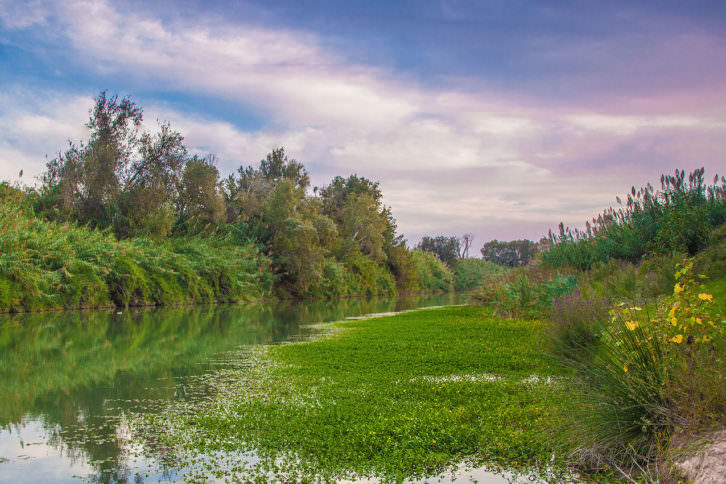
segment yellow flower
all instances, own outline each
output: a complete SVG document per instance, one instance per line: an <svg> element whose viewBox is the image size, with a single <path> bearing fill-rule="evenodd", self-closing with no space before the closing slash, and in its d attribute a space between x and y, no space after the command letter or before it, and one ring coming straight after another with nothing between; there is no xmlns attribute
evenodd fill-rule
<svg viewBox="0 0 726 484"><path fill-rule="evenodd" d="M699 295L698 293L698 298L702 300L711 302L713 301L713 297L711 294L701 293Z"/></svg>
<svg viewBox="0 0 726 484"><path fill-rule="evenodd" d="M699 324L700 325L702 325L703 324L701 319L699 318L695 318L695 322Z"/></svg>
<svg viewBox="0 0 726 484"><path fill-rule="evenodd" d="M709 336L704 336L702 339L703 342L706 343L711 341L711 337Z"/></svg>
<svg viewBox="0 0 726 484"><path fill-rule="evenodd" d="M684 288L683 287L680 283L676 283L674 287L674 293L677 294L678 294L683 291Z"/></svg>
<svg viewBox="0 0 726 484"><path fill-rule="evenodd" d="M682 343L683 339L683 335L681 334L679 334L669 339L669 341L679 344Z"/></svg>
<svg viewBox="0 0 726 484"><path fill-rule="evenodd" d="M674 317L675 315L675 313L678 307L678 303L674 304L669 312L669 317Z"/></svg>
<svg viewBox="0 0 726 484"><path fill-rule="evenodd" d="M626 362L623 367L624 371L624 372L628 372L628 365Z"/></svg>
<svg viewBox="0 0 726 484"><path fill-rule="evenodd" d="M712 326L714 326L714 325L713 321L710 321L710 319L707 323Z"/></svg>
<svg viewBox="0 0 726 484"><path fill-rule="evenodd" d="M625 322L626 327L631 331L635 330L639 325L637 321L631 320Z"/></svg>
<svg viewBox="0 0 726 484"><path fill-rule="evenodd" d="M676 317L674 317L676 316L672 317L670 321L673 326L677 326L677 321L678 321Z"/></svg>

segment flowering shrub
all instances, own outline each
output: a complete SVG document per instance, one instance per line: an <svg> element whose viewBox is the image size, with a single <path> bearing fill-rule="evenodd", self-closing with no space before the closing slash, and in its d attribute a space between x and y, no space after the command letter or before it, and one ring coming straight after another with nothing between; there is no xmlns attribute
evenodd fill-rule
<svg viewBox="0 0 726 484"><path fill-rule="evenodd" d="M726 419L726 382L723 357L726 338L726 323L714 304L714 297L702 284L703 276L691 276L692 262L677 265L673 294L660 300L653 306L638 307L621 304L610 311L611 321L603 330L596 350L572 364L584 381L583 397L584 420L595 445L606 450L611 460L627 454L639 461L635 467L655 461L662 446L676 428L697 432L701 429L723 424Z"/></svg>
<svg viewBox="0 0 726 484"><path fill-rule="evenodd" d="M710 312L710 307L713 303L713 296L703 290L702 285L698 280L693 278L689 273L693 266L692 261L675 272L676 282L667 315L665 317L666 322L663 326L668 329L666 333L666 338L669 342L680 345L684 343L688 345L709 343L724 330L723 321L714 321L715 317Z"/></svg>
<svg viewBox="0 0 726 484"><path fill-rule="evenodd" d="M694 263L678 264L674 275L675 283L672 296L659 301L654 317L650 317L647 312L643 314L641 307L626 307L622 305L612 313L615 326L619 322L630 332L642 327L647 341L657 338L666 343L665 350L669 357L693 366L693 360L701 357L703 352L713 354L713 348L710 344L715 338L723 338L726 324L717 314L712 314L713 295L705 291L701 282L706 276L693 277L690 273Z"/></svg>

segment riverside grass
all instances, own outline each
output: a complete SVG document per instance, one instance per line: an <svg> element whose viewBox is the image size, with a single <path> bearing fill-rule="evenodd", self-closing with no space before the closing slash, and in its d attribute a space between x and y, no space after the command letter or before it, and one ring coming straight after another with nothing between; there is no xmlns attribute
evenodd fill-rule
<svg viewBox="0 0 726 484"><path fill-rule="evenodd" d="M175 238L162 243L143 238L119 241L107 231L100 231L65 223L50 222L29 214L13 197L5 197L0 202L0 311L11 312L68 308L121 307L145 305L169 305L187 303L235 302L257 300L272 292L272 278L268 269L270 261L252 245L237 245L220 236Z"/></svg>
<svg viewBox="0 0 726 484"><path fill-rule="evenodd" d="M189 469L184 479L202 481L211 475L226 480L264 482L273 478L282 482L329 482L343 478L374 477L393 482L440 473L464 461L472 465L548 473L552 479L562 478L567 452L560 429L564 427L569 399L565 388L569 371L551 362L544 350L543 324L535 321L497 319L486 309L465 306L420 310L392 316L324 325L325 335L313 341L261 348L248 355L240 369L219 373L204 383L216 389L216 398L202 403L175 402L159 415L138 415L133 424L148 449L168 449L177 466ZM257 456L247 461L239 455Z"/></svg>

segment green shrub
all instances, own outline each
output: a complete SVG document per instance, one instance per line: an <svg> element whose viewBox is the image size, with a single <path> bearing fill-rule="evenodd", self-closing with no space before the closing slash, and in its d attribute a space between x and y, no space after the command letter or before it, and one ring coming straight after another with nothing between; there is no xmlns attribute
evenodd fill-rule
<svg viewBox="0 0 726 484"><path fill-rule="evenodd" d="M591 270L582 273L579 278L583 281L581 285L585 294L605 298L612 302L628 301L632 302L636 300L638 279L636 266L629 262L625 262L612 259L605 262L600 262L594 265Z"/></svg>
<svg viewBox="0 0 726 484"><path fill-rule="evenodd" d="M453 275L450 269L432 253L418 250L410 252L416 267L417 281L417 287L419 291L426 292L447 292L452 290L453 286Z"/></svg>
<svg viewBox="0 0 726 484"><path fill-rule="evenodd" d="M493 263L481 259L470 258L458 259L453 266L454 284L455 291L466 291L471 290L482 285L485 281L495 277L504 272L504 268Z"/></svg>
<svg viewBox="0 0 726 484"><path fill-rule="evenodd" d="M554 301L573 292L578 285L577 279L574 275L556 273L547 267L541 266L535 266L510 269L487 281L476 291L472 295L470 302L476 305L491 305L497 314L508 317L514 316L523 317L546 317Z"/></svg>
<svg viewBox="0 0 726 484"><path fill-rule="evenodd" d="M257 299L271 292L272 281L268 259L249 243L240 243L228 236L178 237L159 242L144 238L120 241L107 231L100 231L78 226L45 221L32 215L24 206L25 200L6 187L0 190L0 311L25 311L42 309L99 307L114 304L119 306L176 304L184 302L227 302Z"/></svg>
<svg viewBox="0 0 726 484"><path fill-rule="evenodd" d="M578 371L580 407L575 407L578 432L573 436L585 446L598 451L605 461L616 464L627 475L636 474L664 459L667 452L669 439L676 428L691 435L726 424L726 373L723 368L726 351L726 322L721 307L713 301L724 293L714 297L700 281L690 275L693 265L690 261L675 272L672 295L659 300L654 310L622 304L612 312L612 320L602 328L599 344L588 346L582 357L562 359Z"/></svg>

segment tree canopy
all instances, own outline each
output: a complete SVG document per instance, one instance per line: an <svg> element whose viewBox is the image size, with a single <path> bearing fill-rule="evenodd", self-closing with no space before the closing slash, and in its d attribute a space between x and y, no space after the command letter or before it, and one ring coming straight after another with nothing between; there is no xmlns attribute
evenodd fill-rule
<svg viewBox="0 0 726 484"><path fill-rule="evenodd" d="M482 255L485 260L501 265L511 267L522 266L527 265L538 251L538 246L535 242L524 239L523 240L505 241L492 240L486 243L481 250Z"/></svg>
<svg viewBox="0 0 726 484"><path fill-rule="evenodd" d="M357 175L334 177L328 185L310 190L310 177L303 163L289 157L284 148L276 147L255 165L242 165L232 174L221 180L213 155L192 154L184 143L184 137L167 122L162 122L154 132L143 131L143 110L129 98L121 98L102 92L96 99L89 118L90 139L84 144L70 144L67 150L49 162L35 204L36 212L51 220L75 222L95 228L112 230L119 240L145 236L159 240L172 237L219 233L238 244L254 244L268 257L279 293L289 296L376 293L397 291L418 291L432 286L421 282L421 258L413 258L402 237L396 234L396 223L389 208L383 204L379 183ZM455 245L437 254L441 260L450 261L458 256L459 245L454 237Z"/></svg>

